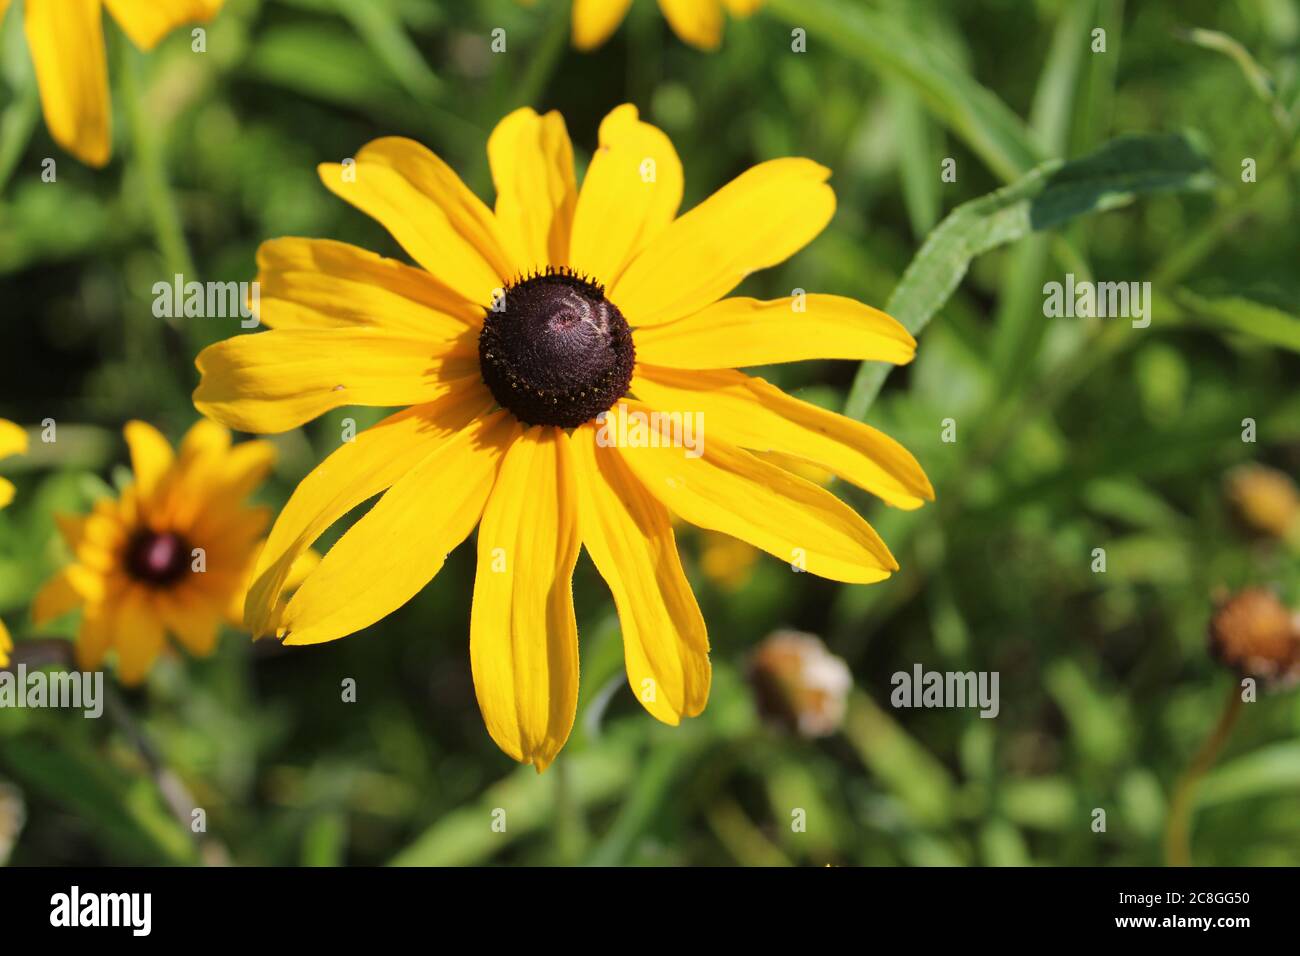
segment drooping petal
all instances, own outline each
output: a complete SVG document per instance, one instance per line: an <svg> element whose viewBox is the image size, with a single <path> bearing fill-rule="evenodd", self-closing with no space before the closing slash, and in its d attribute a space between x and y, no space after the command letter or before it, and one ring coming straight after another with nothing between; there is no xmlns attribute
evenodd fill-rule
<svg viewBox="0 0 1300 956"><path fill-rule="evenodd" d="M28 440L26 430L11 421L0 419L0 459L25 452L28 446ZM14 485L8 479L0 478L0 508L6 507L13 499L15 491ZM0 18L3 18L3 7L0 7Z"/></svg>
<svg viewBox="0 0 1300 956"><path fill-rule="evenodd" d="M118 659L117 675L125 686L134 686L143 682L165 645L165 635L162 621L153 605L152 599L140 589L132 588L120 600L115 617L115 632L112 636Z"/></svg>
<svg viewBox="0 0 1300 956"><path fill-rule="evenodd" d="M336 639L363 629L403 605L433 578L449 553L472 531L482 513L502 457L521 429L504 410L476 420L443 443L395 483L365 516L344 534L290 600L280 622L286 633L285 644L314 644Z"/></svg>
<svg viewBox="0 0 1300 956"><path fill-rule="evenodd" d="M657 128L640 120L635 106L626 103L610 112L601 123L598 146L585 175L575 211L570 262L577 270L589 274L609 288L614 285L629 262L674 220L682 199L684 178L681 162L669 138Z"/></svg>
<svg viewBox="0 0 1300 956"><path fill-rule="evenodd" d="M681 369L734 368L818 359L851 359L907 364L915 355L916 341L896 320L881 311L843 296L809 295L804 300L780 299L765 302L749 298L728 298L688 317L663 325L635 330L634 337L639 362ZM806 311L796 311L792 305L799 300L806 304Z"/></svg>
<svg viewBox="0 0 1300 956"><path fill-rule="evenodd" d="M627 13L632 0L574 0L572 15L572 42L575 47L582 50L590 50L602 45L617 28Z"/></svg>
<svg viewBox="0 0 1300 956"><path fill-rule="evenodd" d="M578 687L578 645L571 579L579 548L574 474L568 439L558 427L536 427L524 432L507 453L486 508L478 537L478 555L471 620L470 657L476 694L489 734L501 749L519 762L534 764L539 773L549 765L567 740L575 719Z"/></svg>
<svg viewBox="0 0 1300 956"><path fill-rule="evenodd" d="M572 442L577 479L582 541L614 596L623 635L627 675L634 695L654 717L673 726L683 717L699 715L706 705L711 678L705 623L681 565L667 509L642 486L615 451L597 445L595 428L589 423L573 431Z"/></svg>
<svg viewBox="0 0 1300 956"><path fill-rule="evenodd" d="M34 624L39 627L74 610L82 605L84 599L74 586L65 568L51 578L38 592L33 600L32 609L32 616Z"/></svg>
<svg viewBox="0 0 1300 956"><path fill-rule="evenodd" d="M275 446L267 441L246 441L234 446L221 460L214 476L214 485L227 499L236 502L243 499L257 488L263 482L274 466L277 456Z"/></svg>
<svg viewBox="0 0 1300 956"><path fill-rule="evenodd" d="M513 265L502 244L493 213L469 190L449 166L425 147L409 139L392 137L371 141L356 154L355 165L321 164L318 169L322 182L330 191L380 222L421 266L468 301L486 306L493 302L493 293L513 276Z"/></svg>
<svg viewBox="0 0 1300 956"><path fill-rule="evenodd" d="M222 7L224 0L103 0L109 12L136 46L144 50L151 50L165 36L175 28L183 24L210 21Z"/></svg>
<svg viewBox="0 0 1300 956"><path fill-rule="evenodd" d="M221 610L207 595L194 588L187 588L182 591L160 595L156 601L157 611L167 631L173 634L182 646L193 655L201 657L210 655L216 646L221 620Z"/></svg>
<svg viewBox="0 0 1300 956"><path fill-rule="evenodd" d="M36 73L46 124L54 140L83 162L96 167L106 165L111 151L111 120L107 69L100 0L27 0L24 5L26 34Z"/></svg>
<svg viewBox="0 0 1300 956"><path fill-rule="evenodd" d="M658 0L665 17L676 34L683 41L703 50L716 50L721 42L723 24L722 9L718 0Z"/></svg>
<svg viewBox="0 0 1300 956"><path fill-rule="evenodd" d="M688 446L666 416L654 417L650 407L626 400L609 411L597 439L616 448L646 488L682 519L700 527L729 534L770 553L800 570L847 583L871 583L885 579L899 566L875 531L847 505L818 486L712 436Z"/></svg>
<svg viewBox="0 0 1300 956"><path fill-rule="evenodd" d="M612 289L610 297L632 325L656 325L696 313L731 291L751 272L783 262L818 235L833 216L836 197L826 182L831 171L807 159L787 158L765 162L751 168L671 224L635 258Z"/></svg>
<svg viewBox="0 0 1300 956"><path fill-rule="evenodd" d="M457 432L491 408L495 400L479 382L466 379L440 400L400 411L359 434L350 442L345 442L302 480L280 513L259 556L244 611L244 621L255 637L272 633L277 605L297 560L325 530L359 504L388 489Z"/></svg>
<svg viewBox="0 0 1300 956"><path fill-rule="evenodd" d="M87 607L83 616L78 631L74 654L78 669L85 671L95 671L101 668L105 656L112 645L117 621L116 606L100 603Z"/></svg>
<svg viewBox="0 0 1300 956"><path fill-rule="evenodd" d="M551 266L568 266L570 239L577 193L572 147L562 115L555 110L541 116L527 106L511 113L499 122L488 140L488 154L497 196L495 212L501 238L511 257L516 273L525 273Z"/></svg>
<svg viewBox="0 0 1300 956"><path fill-rule="evenodd" d="M263 242L257 253L260 320L276 329L325 329L356 326L375 326L402 335L440 341L453 339L481 326L483 307L470 302L422 270L345 243L301 238L283 238Z"/></svg>
<svg viewBox="0 0 1300 956"><path fill-rule="evenodd" d="M0 419L0 459L26 452L28 445L28 437L25 429L11 421Z"/></svg>
<svg viewBox="0 0 1300 956"><path fill-rule="evenodd" d="M169 442L155 427L142 421L134 420L125 424L124 433L129 449L136 486L142 498L151 498L157 488L159 482L172 466L174 459L174 452Z"/></svg>
<svg viewBox="0 0 1300 956"><path fill-rule="evenodd" d="M637 397L654 408L702 414L707 437L716 436L739 447L756 451L774 451L818 464L897 507L910 511L933 499L933 489L916 459L900 444L874 428L794 398L764 380L730 370L684 371L639 365L631 387Z"/></svg>
<svg viewBox="0 0 1300 956"><path fill-rule="evenodd" d="M431 401L448 393L454 380L478 374L477 348L471 337L438 350L428 341L401 337L379 329L361 328L345 332L308 329L275 330L230 338L202 350L195 363L203 376L193 398L199 411L237 430L271 434L294 428L334 408L346 405L403 406Z"/></svg>

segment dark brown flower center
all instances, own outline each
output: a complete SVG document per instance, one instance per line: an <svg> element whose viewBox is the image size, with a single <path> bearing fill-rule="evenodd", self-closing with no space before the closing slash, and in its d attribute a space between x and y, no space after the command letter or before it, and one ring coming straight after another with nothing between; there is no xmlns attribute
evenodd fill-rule
<svg viewBox="0 0 1300 956"><path fill-rule="evenodd" d="M499 404L525 424L577 427L609 409L628 391L635 359L631 330L617 307L605 297L601 286L564 268L545 271L513 283L487 313L478 344L482 378Z"/></svg>
<svg viewBox="0 0 1300 956"><path fill-rule="evenodd" d="M174 584L189 570L191 551L189 544L180 535L170 532L155 532L147 529L136 532L128 542L125 557L125 564L128 574L137 581L152 587L164 587Z"/></svg>

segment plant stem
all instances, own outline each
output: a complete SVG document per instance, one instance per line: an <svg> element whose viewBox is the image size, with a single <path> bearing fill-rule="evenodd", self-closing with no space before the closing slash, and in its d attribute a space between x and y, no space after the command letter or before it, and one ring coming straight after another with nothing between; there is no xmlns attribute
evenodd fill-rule
<svg viewBox="0 0 1300 956"><path fill-rule="evenodd" d="M161 255L169 275L183 275L189 280L197 277L172 189L167 178L162 147L153 125L146 114L141 76L144 58L122 37L119 43L123 92L133 148L132 159L145 188L147 204Z"/></svg>
<svg viewBox="0 0 1300 956"><path fill-rule="evenodd" d="M1212 766L1230 737L1240 715L1243 703L1240 686L1233 683L1217 723L1177 783L1170 805L1165 835L1165 855L1168 866L1191 866L1191 821L1196 789L1200 781Z"/></svg>

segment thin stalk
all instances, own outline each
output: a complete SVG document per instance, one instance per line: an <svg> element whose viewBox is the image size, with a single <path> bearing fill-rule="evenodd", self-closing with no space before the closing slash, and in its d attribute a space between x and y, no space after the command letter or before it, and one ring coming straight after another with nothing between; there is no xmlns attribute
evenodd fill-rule
<svg viewBox="0 0 1300 956"><path fill-rule="evenodd" d="M1194 757L1177 784L1170 805L1165 834L1165 855L1168 866L1191 866L1191 822L1196 790L1203 777L1213 765L1229 739L1241 713L1243 704L1240 686L1234 683L1225 702L1224 707L1213 730Z"/></svg>
<svg viewBox="0 0 1300 956"><path fill-rule="evenodd" d="M145 197L159 249L169 275L184 275L188 281L197 277L173 191L167 177L162 146L154 125L147 116L142 79L144 58L119 34L119 44L123 96L132 144L132 160L145 190Z"/></svg>

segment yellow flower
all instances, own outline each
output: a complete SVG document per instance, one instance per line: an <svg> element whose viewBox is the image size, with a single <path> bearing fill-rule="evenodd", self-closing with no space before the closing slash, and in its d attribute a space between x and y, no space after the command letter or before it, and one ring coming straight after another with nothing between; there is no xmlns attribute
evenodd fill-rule
<svg viewBox="0 0 1300 956"><path fill-rule="evenodd" d="M177 453L154 427L136 420L124 428L135 480L115 499L100 500L88 517L58 516L59 528L75 559L39 591L32 608L38 626L79 607L83 610L76 648L79 667L98 670L109 650L116 650L119 679L130 685L144 680L171 633L192 655L207 655L214 649L220 626L246 592L250 571L271 515L267 508L247 506L243 501L262 481L274 462L274 448L266 441L252 441L233 446L227 429L202 419L187 432Z"/></svg>
<svg viewBox="0 0 1300 956"><path fill-rule="evenodd" d="M22 0L27 40L35 68L46 124L53 139L83 162L99 168L108 162L111 151L111 116L102 15L104 6L136 46L149 51L172 29L184 23L210 20L219 11L225 0ZM10 0L0 0L0 20L4 15Z"/></svg>
<svg viewBox="0 0 1300 956"><path fill-rule="evenodd" d="M685 42L703 50L714 50L721 44L724 6L735 17L746 17L761 5L762 0L658 0L664 16L676 34ZM622 22L631 4L631 0L574 0L572 19L572 43L580 49L591 50L603 44Z"/></svg>
<svg viewBox="0 0 1300 956"><path fill-rule="evenodd" d="M816 294L767 302L726 296L747 274L786 260L822 231L835 210L826 168L802 158L758 164L681 218L682 166L668 138L625 104L606 117L580 193L564 119L522 108L503 119L487 143L497 200L489 210L436 155L409 139L389 138L369 142L350 163L319 166L325 187L384 224L422 270L334 241L291 238L268 241L259 249L260 318L271 330L221 341L200 353L196 407L227 425L250 432L283 432L343 405L410 406L342 445L300 484L271 530L244 612L254 634L271 631L282 583L296 556L353 508L386 490L381 500L346 532L283 610L286 642L301 645L333 640L367 627L403 605L437 573L449 552L480 525L469 651L476 691L489 732L506 754L544 769L559 751L574 722L579 664L570 578L581 543L611 588L622 624L628 679L651 715L672 725L703 710L710 680L705 627L676 552L668 509L691 524L732 535L818 575L849 582L879 582L898 566L881 539L855 512L826 490L742 449L770 449L815 462L901 508L917 508L933 493L916 459L881 432L795 399L733 368L808 359L911 361L916 342L893 318L847 298ZM704 417L708 440L683 448L685 431L646 416L653 409Z"/></svg>
<svg viewBox="0 0 1300 956"><path fill-rule="evenodd" d="M27 448L27 436L24 430L12 422L0 418L0 459L25 452ZM6 667L9 663L9 654L13 647L10 635L2 620L0 620L0 667ZM7 506L13 499L15 490L13 484L0 476L0 508Z"/></svg>

